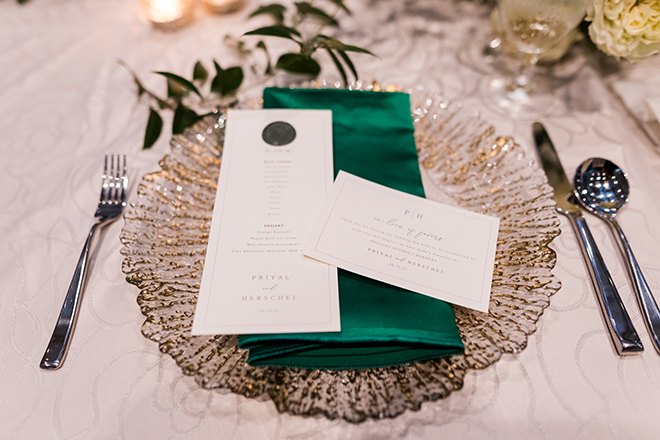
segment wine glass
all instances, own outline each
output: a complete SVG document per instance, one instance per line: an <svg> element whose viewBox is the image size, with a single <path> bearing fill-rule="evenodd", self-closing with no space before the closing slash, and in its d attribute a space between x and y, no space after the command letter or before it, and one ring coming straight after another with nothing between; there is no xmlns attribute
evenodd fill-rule
<svg viewBox="0 0 660 440"><path fill-rule="evenodd" d="M550 112L554 103L554 97L552 93L552 82L549 78L533 74L541 53L560 43L582 20L586 12L588 0L498 0L499 14L506 38L516 46L520 54L520 67L513 77L497 73L487 77L482 85L481 92L485 104L497 113L512 119L536 119Z"/></svg>

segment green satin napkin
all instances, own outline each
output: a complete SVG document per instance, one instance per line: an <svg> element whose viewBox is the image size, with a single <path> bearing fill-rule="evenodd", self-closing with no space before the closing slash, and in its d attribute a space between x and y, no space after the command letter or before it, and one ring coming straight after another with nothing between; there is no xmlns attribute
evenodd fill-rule
<svg viewBox="0 0 660 440"><path fill-rule="evenodd" d="M338 279L340 296L341 332L247 335L239 336L239 347L249 350L248 364L255 366L277 366L319 369L342 369L383 367L463 353L464 348L456 326L452 308L447 303L339 269ZM338 90L292 89L266 88L263 96L265 108L330 109L333 113L333 146L335 175L341 170L395 189L423 197L424 193L419 169L408 94L396 93Z"/></svg>

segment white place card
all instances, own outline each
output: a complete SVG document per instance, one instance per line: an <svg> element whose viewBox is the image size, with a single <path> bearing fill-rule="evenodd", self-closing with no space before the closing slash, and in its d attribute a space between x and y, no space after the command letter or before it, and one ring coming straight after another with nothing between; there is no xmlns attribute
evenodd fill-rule
<svg viewBox="0 0 660 440"><path fill-rule="evenodd" d="M444 205L385 187L341 171L304 248L305 255L352 272L455 304L487 313L488 308L499 223L499 219Z"/></svg>
<svg viewBox="0 0 660 440"><path fill-rule="evenodd" d="M229 110L223 155L206 259L192 331L193 335L340 331L338 291L336 268L303 256L302 251L304 243L332 185L333 177L331 112L322 110Z"/></svg>

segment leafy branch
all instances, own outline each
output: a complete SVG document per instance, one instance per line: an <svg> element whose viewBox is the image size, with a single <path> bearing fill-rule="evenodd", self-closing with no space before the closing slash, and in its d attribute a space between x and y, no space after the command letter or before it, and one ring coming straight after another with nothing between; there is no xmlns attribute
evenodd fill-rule
<svg viewBox="0 0 660 440"><path fill-rule="evenodd" d="M351 15L343 0L323 0L327 6L334 6L331 14L312 2L294 2L295 10L290 10L285 6L277 3L259 6L249 17L268 16L273 20L273 24L245 33L238 41L226 36L225 41L233 43L241 55L249 56L262 51L266 61L265 66L252 61L249 68L252 73L267 79L281 71L318 77L322 67L313 57L319 49L326 52L341 76L345 87L348 83L347 69L357 79L358 73L348 53L374 54L363 48L345 44L322 33L326 27L340 28L337 15L341 12ZM215 75L209 84L209 70L198 60L194 67L191 80L172 73L161 71L152 72L165 78L167 86L167 95L162 97L146 88L134 71L123 61L119 61L130 73L136 85L138 98L149 100L150 111L145 132L143 148L148 149L156 142L162 132L163 122L160 111L173 111L172 134L182 133L185 129L210 113L198 113L195 109L202 109L235 102L235 96L243 84L244 76L243 66L235 66L224 69L217 61L213 60ZM266 43L261 39L250 49L242 39L249 36L274 37L289 40L297 44L299 50L286 52L280 55L273 66ZM305 32L311 26L316 26L315 32ZM209 92L202 92L207 86Z"/></svg>
<svg viewBox="0 0 660 440"><path fill-rule="evenodd" d="M209 72L199 60L195 65L193 70L192 81L172 73L160 71L152 72L165 78L167 85L167 97L161 97L147 88L142 82L137 75L123 60L118 62L127 69L132 76L137 88L138 99L145 97L150 100L150 112L144 136L143 148L148 149L156 142L162 131L163 121L159 111L164 110L173 111L172 134L179 134L199 120L212 113L198 114L192 107L202 108L212 106L234 96L243 81L243 69L237 66L223 69L217 61L213 61L216 73L210 84L209 92L205 97L199 89L208 85Z"/></svg>
<svg viewBox="0 0 660 440"><path fill-rule="evenodd" d="M332 27L339 28L339 23L336 16L341 10L351 16L351 12L342 0L325 0L335 6L335 11L331 14L315 6L310 2L298 2L294 3L296 10L294 14L287 14L287 8L280 4L271 4L262 6L250 14L250 18L262 15L270 16L274 21L273 25L259 28L244 34L244 36L263 36L283 38L295 42L299 48L299 52L288 52L281 55L275 65L275 70L282 70L293 73L306 74L317 77L321 70L321 66L312 56L317 50L322 49L326 51L341 76L345 87L348 82L345 65L357 80L358 74L347 52L352 52L373 55L370 51L359 47L345 44L322 33L325 27ZM304 38L302 32L297 28L307 20L315 20L321 25L310 38Z"/></svg>

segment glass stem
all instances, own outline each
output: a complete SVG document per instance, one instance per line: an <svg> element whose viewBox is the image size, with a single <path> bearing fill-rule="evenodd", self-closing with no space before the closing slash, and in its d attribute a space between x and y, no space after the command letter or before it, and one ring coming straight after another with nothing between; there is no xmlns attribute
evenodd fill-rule
<svg viewBox="0 0 660 440"><path fill-rule="evenodd" d="M531 85L531 79L537 63L539 59L539 54L533 54L521 53L521 64L518 70L514 76L513 81L509 86L509 92L514 96L521 98L533 93L533 89Z"/></svg>

